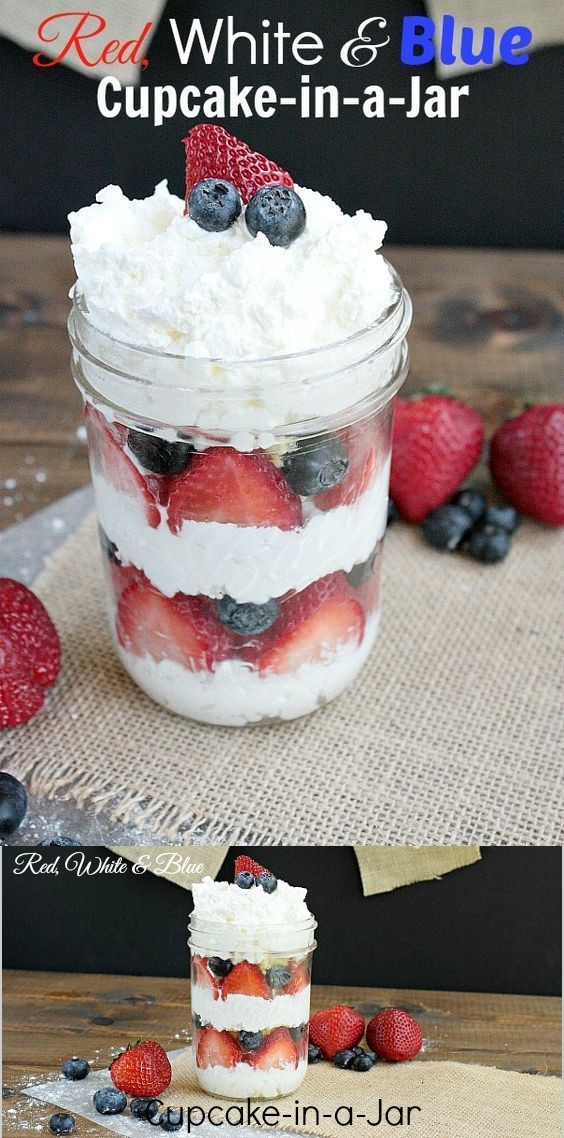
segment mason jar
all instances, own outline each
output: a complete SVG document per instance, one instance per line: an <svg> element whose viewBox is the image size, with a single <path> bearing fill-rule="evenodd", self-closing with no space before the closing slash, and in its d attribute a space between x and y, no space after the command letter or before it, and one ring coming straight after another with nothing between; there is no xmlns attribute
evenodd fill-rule
<svg viewBox="0 0 564 1138"><path fill-rule="evenodd" d="M203 920L192 915L190 926L192 1038L194 1069L199 1086L212 1095L243 1100L248 1097L270 1099L291 1093L300 1086L307 1071L312 957L316 944L314 937L315 919L256 930L231 924Z"/></svg>
<svg viewBox="0 0 564 1138"><path fill-rule="evenodd" d="M69 321L73 375L84 398L90 460L105 569L110 626L117 654L130 676L146 694L171 711L209 724L242 725L287 720L306 715L338 696L355 678L372 650L379 623L381 555L387 517L393 401L409 367L406 338L412 304L392 268L393 302L375 323L343 341L300 353L261 359L199 359L164 353L117 340L98 330L77 288Z"/></svg>

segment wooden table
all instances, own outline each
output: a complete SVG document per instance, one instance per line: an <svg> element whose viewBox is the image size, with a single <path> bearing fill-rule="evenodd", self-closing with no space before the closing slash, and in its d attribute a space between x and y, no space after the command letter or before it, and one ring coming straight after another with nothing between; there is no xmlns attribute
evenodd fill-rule
<svg viewBox="0 0 564 1138"><path fill-rule="evenodd" d="M558 349L562 326L562 305L558 295L558 281L562 276L562 258L556 253L392 247L386 253L397 267L414 301L414 321L410 338L412 362L408 391L438 381L478 407L491 429L524 400L562 398L561 362ZM81 402L70 375L66 322L69 309L68 292L74 277L68 239L54 236L4 235L0 240L0 530L88 482L86 449L81 430Z"/></svg>
<svg viewBox="0 0 564 1138"><path fill-rule="evenodd" d="M20 1088L55 1077L63 1060L74 1053L94 1061L93 1065L101 1069L111 1059L110 1048L116 1049L141 1036L155 1037L169 1050L187 1042L190 1019L188 980L159 978L10 971L4 973L3 1058L4 1133L29 1138L30 1124L44 1128L52 1110L28 1099ZM330 986L314 986L312 993L312 1011L338 1003L355 1005L368 1019L382 1006L398 1004L410 1011L420 1022L427 1045L421 1058L451 1060L548 1075L561 1073L561 1000L553 998ZM81 1124L81 1133L99 1134L98 1126Z"/></svg>

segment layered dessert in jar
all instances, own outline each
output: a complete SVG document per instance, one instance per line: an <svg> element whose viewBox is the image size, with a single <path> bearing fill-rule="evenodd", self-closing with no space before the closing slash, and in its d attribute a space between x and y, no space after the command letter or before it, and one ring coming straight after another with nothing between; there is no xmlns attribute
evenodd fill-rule
<svg viewBox="0 0 564 1138"><path fill-rule="evenodd" d="M306 890L287 884L245 855L235 860L235 883L215 882L209 877L193 886L194 907L190 922L191 992L194 1067L199 1084L211 1094L232 1098L271 1098L291 1093L299 1087L307 1071L312 956L316 923L306 904Z"/></svg>
<svg viewBox="0 0 564 1138"><path fill-rule="evenodd" d="M100 192L96 203L70 215L73 254L78 278L70 322L74 376L84 396L90 456L107 580L110 623L117 653L130 675L145 692L168 709L204 722L231 725L290 719L312 712L339 694L357 675L372 648L378 627L382 541L386 527L393 397L406 374L410 302L396 274L378 251L387 226L361 211L349 217L328 197L294 185L290 175L215 125L194 126L186 140L186 201L176 198L162 182L148 199L130 200L114 185Z"/></svg>

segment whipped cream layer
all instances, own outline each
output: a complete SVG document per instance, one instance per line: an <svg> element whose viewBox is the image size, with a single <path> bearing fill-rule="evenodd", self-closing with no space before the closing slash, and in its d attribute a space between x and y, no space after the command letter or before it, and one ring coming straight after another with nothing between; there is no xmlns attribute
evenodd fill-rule
<svg viewBox="0 0 564 1138"><path fill-rule="evenodd" d="M291 589L299 591L314 581L337 570L349 571L354 565L367 560L386 528L389 469L388 459L373 484L355 503L322 513L310 506L311 514L304 526L297 530L284 531L275 527L240 527L232 524L186 521L178 535L171 532L164 517L157 529L148 526L142 502L114 487L94 468L92 473L99 523L109 539L115 543L123 560L141 569L156 587L168 597L180 591L189 595L203 594L215 598L228 594L241 603L248 601L263 603L270 598L282 596Z"/></svg>
<svg viewBox="0 0 564 1138"><path fill-rule="evenodd" d="M267 1070L252 1067L246 1063L239 1063L231 1068L216 1066L203 1069L197 1067L197 1079L204 1090L211 1094L235 1099L256 1098L270 1098L290 1093L300 1087L307 1071L307 1061L301 1059L296 1068L292 1063L279 1068L271 1068Z"/></svg>
<svg viewBox="0 0 564 1138"><path fill-rule="evenodd" d="M295 187L306 207L307 221L304 233L287 248L273 247L263 233L253 239L247 228L243 210L238 220L224 232L209 233L183 214L185 202L170 193L164 180L150 197L130 201L117 186L109 185L97 194L96 203L70 214L72 250L78 281L95 325L115 338L163 351L194 357L243 359L299 352L340 340L373 323L392 300L392 280L385 260L375 254L384 239L387 225L362 211L346 216L332 199L306 188Z"/></svg>
<svg viewBox="0 0 564 1138"><path fill-rule="evenodd" d="M279 1026L296 1027L308 1022L310 1003L310 985L294 995L282 994L273 996L271 1000L240 994L229 994L226 999L215 1000L209 990L193 983L191 999L192 1012L200 1016L202 1023L209 1024L219 1031L225 1030L236 1031L242 1030L256 1032L274 1029Z"/></svg>
<svg viewBox="0 0 564 1138"><path fill-rule="evenodd" d="M260 675L241 660L222 661L213 672L193 672L170 660L155 661L148 655L140 657L124 650L114 635L115 648L128 674L145 693L168 710L200 722L228 726L239 726L271 720L295 719L316 710L341 694L358 675L373 646L378 628L379 615L375 614L367 621L364 636L360 645L349 643L342 645L326 663L304 663L292 673ZM265 936L254 940L255 954L249 957L250 948L242 938L241 945L242 958L260 962L271 943L266 929ZM237 946L232 937L226 937L226 957L231 957ZM220 949L215 945L210 951L221 956ZM290 945L281 945L281 951L289 950Z"/></svg>

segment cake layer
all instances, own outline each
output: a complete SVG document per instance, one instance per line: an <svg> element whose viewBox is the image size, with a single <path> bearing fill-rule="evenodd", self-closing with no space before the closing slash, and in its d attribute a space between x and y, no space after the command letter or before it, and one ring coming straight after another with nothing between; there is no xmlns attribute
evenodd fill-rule
<svg viewBox="0 0 564 1138"><path fill-rule="evenodd" d="M212 1026L218 1030L241 1031L262 1031L280 1026L297 1027L309 1021L310 986L293 995L276 995L270 1000L258 997L239 994L231 994L225 999L214 1000L212 995L208 989L192 985L192 1013L200 1017L203 1024Z"/></svg>
<svg viewBox="0 0 564 1138"><path fill-rule="evenodd" d="M257 673L241 660L229 660L221 662L214 672L193 672L170 660L155 661L149 656L139 657L125 651L116 640L116 651L130 676L146 694L173 712L207 723L233 726L273 719L291 719L307 714L338 696L355 678L367 658L375 640L379 618L377 613L367 621L364 637L360 645L350 643L342 645L328 663L305 663L294 672L280 675Z"/></svg>
<svg viewBox="0 0 564 1138"><path fill-rule="evenodd" d="M220 1096L244 1100L248 1097L270 1098L290 1093L301 1085L307 1070L307 1061L301 1059L296 1068L293 1064L267 1070L256 1069L245 1063L237 1063L234 1067L228 1068L217 1066L197 1070L198 1081L208 1093Z"/></svg>
<svg viewBox="0 0 564 1138"><path fill-rule="evenodd" d="M122 560L142 569L151 582L168 597L180 592L191 595L203 594L214 598L227 594L239 602L262 603L293 590L300 591L314 581L337 570L349 571L354 565L367 560L386 528L389 464L385 463L375 482L355 503L325 512L316 511L301 529L286 531L273 527L239 527L232 524L187 521L177 535L171 532L164 517L157 529L148 526L142 503L133 496L118 490L94 469L93 476L99 522L109 539L116 544Z"/></svg>

